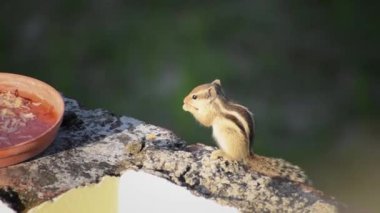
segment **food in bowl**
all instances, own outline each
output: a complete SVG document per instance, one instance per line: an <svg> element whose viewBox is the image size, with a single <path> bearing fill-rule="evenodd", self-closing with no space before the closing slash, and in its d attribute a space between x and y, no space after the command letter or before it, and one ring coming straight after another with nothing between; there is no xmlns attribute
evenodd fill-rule
<svg viewBox="0 0 380 213"><path fill-rule="evenodd" d="M43 133L53 125L57 118L57 114L52 106L46 102L33 95L24 93L22 97L16 88L13 90L4 88L6 89L0 89L0 148L15 145L19 143L33 138Z"/></svg>

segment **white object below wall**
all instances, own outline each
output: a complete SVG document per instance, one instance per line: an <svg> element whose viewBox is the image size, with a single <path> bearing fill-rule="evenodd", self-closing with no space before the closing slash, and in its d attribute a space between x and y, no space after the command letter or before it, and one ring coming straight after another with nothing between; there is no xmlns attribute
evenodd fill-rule
<svg viewBox="0 0 380 213"><path fill-rule="evenodd" d="M119 188L119 213L135 212L139 212L143 213L148 212L183 213L206 212L210 213L214 212L221 213L230 213L239 212L236 208L218 205L219 204L212 200L208 200L202 197L197 197L183 187L174 184L166 180L144 172L138 171L140 172L129 170L121 176Z"/></svg>
<svg viewBox="0 0 380 213"><path fill-rule="evenodd" d="M3 213L17 213L12 209L10 208L0 200L0 212Z"/></svg>

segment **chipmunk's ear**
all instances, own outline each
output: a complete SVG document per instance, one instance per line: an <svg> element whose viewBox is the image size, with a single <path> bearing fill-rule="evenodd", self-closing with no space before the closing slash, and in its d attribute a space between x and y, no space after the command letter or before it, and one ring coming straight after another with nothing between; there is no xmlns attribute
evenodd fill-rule
<svg viewBox="0 0 380 213"><path fill-rule="evenodd" d="M210 102L214 100L217 96L217 92L216 87L212 86L213 87L208 88L208 92L207 97L208 98Z"/></svg>
<svg viewBox="0 0 380 213"><path fill-rule="evenodd" d="M215 80L211 83L214 84L221 86L221 81L218 79Z"/></svg>
<svg viewBox="0 0 380 213"><path fill-rule="evenodd" d="M218 79L214 80L211 84L211 86L208 90L208 98L211 100L209 101L213 101L217 96L222 95L223 95L223 93L220 80Z"/></svg>

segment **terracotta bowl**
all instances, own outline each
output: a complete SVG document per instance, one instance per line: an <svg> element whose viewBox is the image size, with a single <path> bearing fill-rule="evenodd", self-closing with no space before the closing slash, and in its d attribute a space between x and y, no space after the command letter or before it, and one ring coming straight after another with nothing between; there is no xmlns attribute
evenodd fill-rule
<svg viewBox="0 0 380 213"><path fill-rule="evenodd" d="M55 138L63 117L64 109L64 102L59 92L57 92L54 88L43 82L30 77L20 75L0 72L0 88L6 88L17 89L21 97L23 93L30 94L46 102L54 108L57 115L53 125L44 132L33 138L13 145L0 148L0 167L4 167L18 163L28 159L40 153L50 145Z"/></svg>

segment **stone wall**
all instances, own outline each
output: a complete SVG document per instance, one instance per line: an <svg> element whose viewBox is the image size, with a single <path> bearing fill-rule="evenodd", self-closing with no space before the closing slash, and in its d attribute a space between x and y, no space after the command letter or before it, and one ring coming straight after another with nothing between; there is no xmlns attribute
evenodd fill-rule
<svg viewBox="0 0 380 213"><path fill-rule="evenodd" d="M123 116L119 117L105 110L100 109L90 110L81 108L75 100L65 98L66 109L63 122L56 140L48 149L35 158L20 164L0 169L0 200L18 212L26 211L31 208L55 197L73 188L98 182L104 175L118 176L127 169L141 170L166 179L176 184L184 187L195 195L214 200L221 204L237 208L243 212L271 212L275 211L292 212L336 212L342 207L335 200L305 183L294 182L282 177L272 177L250 170L240 163L221 160L210 160L210 152L215 148L199 144L189 145L169 130L142 122L133 118Z"/></svg>

